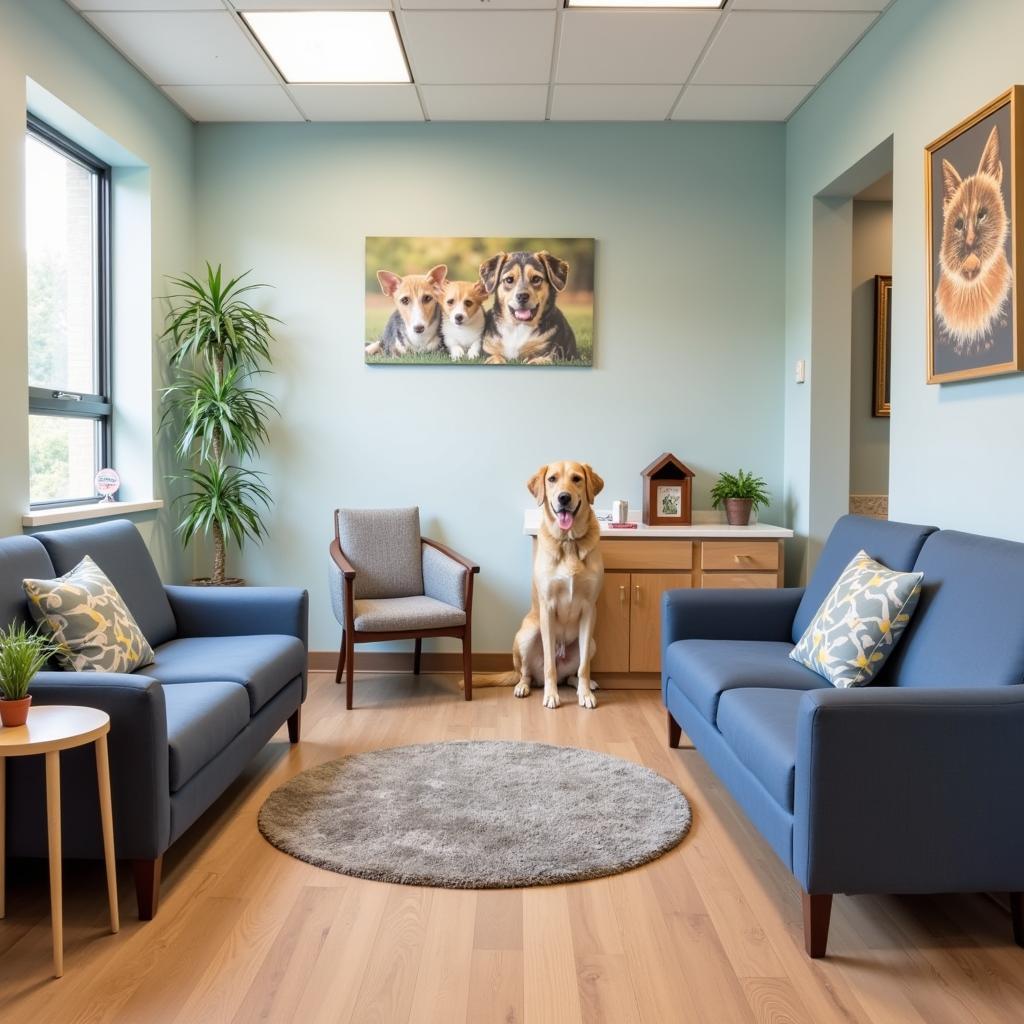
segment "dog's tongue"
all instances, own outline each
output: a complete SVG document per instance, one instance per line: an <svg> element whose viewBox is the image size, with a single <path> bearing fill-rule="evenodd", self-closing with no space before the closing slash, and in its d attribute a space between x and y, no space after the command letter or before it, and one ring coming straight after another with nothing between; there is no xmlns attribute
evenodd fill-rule
<svg viewBox="0 0 1024 1024"><path fill-rule="evenodd" d="M563 510L558 512L556 516L560 529L564 530L568 530L573 526L574 516L572 512L567 510Z"/></svg>
<svg viewBox="0 0 1024 1024"><path fill-rule="evenodd" d="M516 309L514 312L516 319L522 321L528 321L532 319L533 311L528 309Z"/></svg>

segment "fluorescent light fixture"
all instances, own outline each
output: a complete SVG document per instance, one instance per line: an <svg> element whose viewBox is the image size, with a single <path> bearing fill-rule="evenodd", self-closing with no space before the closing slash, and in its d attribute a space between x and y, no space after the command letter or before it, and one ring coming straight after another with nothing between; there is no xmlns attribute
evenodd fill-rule
<svg viewBox="0 0 1024 1024"><path fill-rule="evenodd" d="M412 81L392 14L384 11L279 11L275 12L246 12L242 15L260 44L288 83L406 83Z"/></svg>
<svg viewBox="0 0 1024 1024"><path fill-rule="evenodd" d="M710 10L721 10L724 6L725 0L565 0L564 6L576 8L600 8L637 9L653 8L662 9L668 8L679 9Z"/></svg>

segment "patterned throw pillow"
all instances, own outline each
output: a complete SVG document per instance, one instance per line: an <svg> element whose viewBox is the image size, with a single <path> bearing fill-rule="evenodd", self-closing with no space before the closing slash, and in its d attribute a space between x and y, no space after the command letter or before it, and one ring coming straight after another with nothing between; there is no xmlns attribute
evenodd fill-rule
<svg viewBox="0 0 1024 1024"><path fill-rule="evenodd" d="M919 598L922 573L892 571L861 550L850 562L824 601L802 637L789 656L816 672L837 687L854 687L869 684L893 650L907 625Z"/></svg>
<svg viewBox="0 0 1024 1024"><path fill-rule="evenodd" d="M59 648L57 656L62 666L69 670L129 673L155 660L153 651L121 597L109 579L90 557L86 556L76 567L62 577L52 580L25 579L23 583L33 618L44 631L50 633Z"/></svg>

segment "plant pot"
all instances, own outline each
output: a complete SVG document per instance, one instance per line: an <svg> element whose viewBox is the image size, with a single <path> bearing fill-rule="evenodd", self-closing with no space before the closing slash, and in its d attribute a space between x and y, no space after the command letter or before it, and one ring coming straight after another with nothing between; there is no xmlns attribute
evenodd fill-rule
<svg viewBox="0 0 1024 1024"><path fill-rule="evenodd" d="M728 498L725 502L726 515L728 526L745 526L749 525L752 508L752 499Z"/></svg>
<svg viewBox="0 0 1024 1024"><path fill-rule="evenodd" d="M221 583L215 583L208 576L203 578L195 578L191 581L191 585L199 587L217 587L221 586L228 587L242 587L246 585L245 579L231 577L227 578Z"/></svg>
<svg viewBox="0 0 1024 1024"><path fill-rule="evenodd" d="M32 702L32 695L23 698L11 700L7 699L0 699L0 721L3 727L20 727L26 724L30 706Z"/></svg>

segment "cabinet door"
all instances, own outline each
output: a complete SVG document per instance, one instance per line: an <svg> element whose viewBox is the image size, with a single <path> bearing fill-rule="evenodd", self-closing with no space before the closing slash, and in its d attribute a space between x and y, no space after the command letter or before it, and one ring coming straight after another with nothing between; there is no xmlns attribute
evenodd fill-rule
<svg viewBox="0 0 1024 1024"><path fill-rule="evenodd" d="M659 672L661 667L661 646L660 639L662 594L667 590L691 587L691 575L687 573L635 573L631 576L629 668L631 672Z"/></svg>
<svg viewBox="0 0 1024 1024"><path fill-rule="evenodd" d="M623 572L606 572L602 589L597 602L596 651L592 666L593 672L625 673L629 671L630 621L630 574Z"/></svg>

